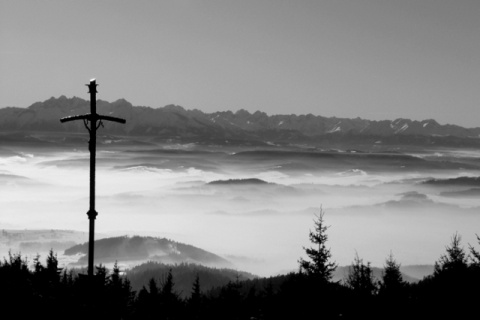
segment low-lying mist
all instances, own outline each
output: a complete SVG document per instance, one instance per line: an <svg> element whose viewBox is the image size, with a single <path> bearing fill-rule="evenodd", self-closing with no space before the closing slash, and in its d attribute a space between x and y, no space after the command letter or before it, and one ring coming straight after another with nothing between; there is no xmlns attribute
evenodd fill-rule
<svg viewBox="0 0 480 320"><path fill-rule="evenodd" d="M155 145L139 148L123 144L117 147L99 148L97 155L97 205L96 238L123 235L139 235L164 237L201 248L222 256L234 264L236 268L264 276L298 269L298 258L305 255L303 247L310 246L308 234L316 214L323 208L328 226L329 244L335 261L341 265L349 265L356 254L376 266L382 266L390 251L401 264L433 264L444 252L454 233L460 234L464 245L476 243L475 233L480 233L479 197L471 196L475 186L458 184L457 177L479 177L480 153L469 150L433 150L420 153L370 153L330 151L255 150L187 145ZM43 150L14 148L0 150L0 228L10 230L36 229L88 231L88 207L89 155L86 148ZM1 254L6 256L8 249L25 251L29 248L19 239L13 242L3 241L0 245ZM31 245L32 252L43 247ZM433 179L446 183L427 183Z"/></svg>

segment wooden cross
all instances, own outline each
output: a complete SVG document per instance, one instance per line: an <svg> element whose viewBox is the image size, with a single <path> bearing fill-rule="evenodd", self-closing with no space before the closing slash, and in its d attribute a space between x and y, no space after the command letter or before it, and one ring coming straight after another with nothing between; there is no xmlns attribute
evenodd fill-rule
<svg viewBox="0 0 480 320"><path fill-rule="evenodd" d="M103 120L116 122L124 124L126 120L119 118L112 117L96 114L96 89L97 85L95 79L92 79L87 85L89 89L91 110L90 114L70 116L60 119L61 123L78 120L83 120L84 124L90 135L89 145L90 157L90 207L87 213L90 222L89 225L89 238L88 261L88 276L93 278L94 250L94 241L95 219L98 214L95 210L95 176L96 142L96 132L99 127L103 125Z"/></svg>

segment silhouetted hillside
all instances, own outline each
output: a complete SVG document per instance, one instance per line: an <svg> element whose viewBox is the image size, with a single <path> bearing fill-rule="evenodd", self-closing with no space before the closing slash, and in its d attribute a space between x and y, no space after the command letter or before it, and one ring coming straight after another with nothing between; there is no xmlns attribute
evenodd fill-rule
<svg viewBox="0 0 480 320"><path fill-rule="evenodd" d="M187 244L179 243L168 239L162 238L133 236L133 237L124 236L122 237L117 237L101 239L95 241L95 261L99 263L107 263L117 261L156 261L166 263L194 263L219 266L228 266L231 264L226 259L214 254ZM80 258L79 263L87 263L88 242L83 244L77 245L65 250L65 255L85 254Z"/></svg>
<svg viewBox="0 0 480 320"><path fill-rule="evenodd" d="M148 262L125 271L126 277L130 280L133 290L138 291L144 286L147 287L149 282L152 278L161 284L170 270L171 270L175 283L175 289L184 299L190 296L192 285L196 277L199 276L200 286L200 290L204 293L214 288L224 286L231 282L238 281L242 281L255 278L255 276L249 273L231 269L206 267L201 265L184 263L172 265L155 262Z"/></svg>

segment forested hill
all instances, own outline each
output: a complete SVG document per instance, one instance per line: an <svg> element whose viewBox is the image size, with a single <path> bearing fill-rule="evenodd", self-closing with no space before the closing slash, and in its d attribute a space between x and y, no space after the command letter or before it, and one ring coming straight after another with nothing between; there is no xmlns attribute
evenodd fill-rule
<svg viewBox="0 0 480 320"><path fill-rule="evenodd" d="M157 261L165 263L181 263L183 262L226 267L231 266L231 263L225 259L217 255L194 246L173 241L165 238L145 237L135 236L131 237L125 236L106 238L95 241L95 261L98 263L104 263L132 261ZM76 245L64 251L66 255L84 254L79 261L80 265L86 263L88 248L88 243Z"/></svg>

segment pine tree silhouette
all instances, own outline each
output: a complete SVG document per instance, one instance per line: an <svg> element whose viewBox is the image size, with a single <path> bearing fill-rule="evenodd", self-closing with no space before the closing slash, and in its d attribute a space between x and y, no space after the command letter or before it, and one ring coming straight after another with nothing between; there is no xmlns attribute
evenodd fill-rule
<svg viewBox="0 0 480 320"><path fill-rule="evenodd" d="M392 252L386 260L382 277L382 281L380 284L380 294L390 296L398 295L402 291L406 284L403 279L402 274L400 270L400 264L396 262L394 258Z"/></svg>
<svg viewBox="0 0 480 320"><path fill-rule="evenodd" d="M461 240L461 236L456 233L452 238L451 245L446 247L447 253L441 256L439 260L435 264L434 271L434 275L437 276L441 274L460 274L466 272L468 265L468 260L466 254L464 250L460 245Z"/></svg>
<svg viewBox="0 0 480 320"><path fill-rule="evenodd" d="M309 232L310 241L317 247L304 248L308 257L309 257L311 261L300 258L299 262L301 271L305 272L309 275L315 275L325 281L330 281L332 277L332 273L336 270L337 264L334 262L330 261L331 257L330 249L327 249L326 244L328 237L326 232L329 227L323 222L324 212L322 208L320 208L320 212L314 221L315 227L314 231Z"/></svg>
<svg viewBox="0 0 480 320"><path fill-rule="evenodd" d="M370 263L364 264L362 259L359 258L358 254L356 254L354 261L351 267L348 275L346 281L347 286L351 288L355 292L359 295L364 296L370 296L376 293L377 288Z"/></svg>

